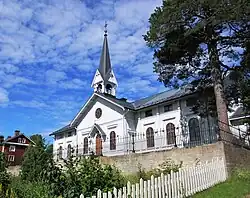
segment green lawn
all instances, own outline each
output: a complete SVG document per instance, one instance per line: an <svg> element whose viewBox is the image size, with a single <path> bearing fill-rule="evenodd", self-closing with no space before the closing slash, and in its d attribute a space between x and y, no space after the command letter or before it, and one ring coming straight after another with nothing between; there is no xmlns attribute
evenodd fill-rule
<svg viewBox="0 0 250 198"><path fill-rule="evenodd" d="M240 173L240 175L234 176L226 181L226 182L219 184L207 190L192 196L192 198L243 198L247 195L250 195L250 178L248 173Z"/></svg>

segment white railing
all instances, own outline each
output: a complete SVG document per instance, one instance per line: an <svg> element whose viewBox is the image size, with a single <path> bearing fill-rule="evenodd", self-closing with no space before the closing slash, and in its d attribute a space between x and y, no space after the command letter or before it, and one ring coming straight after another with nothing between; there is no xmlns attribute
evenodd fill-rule
<svg viewBox="0 0 250 198"><path fill-rule="evenodd" d="M177 172L172 172L167 175L162 175L156 178L152 175L150 180L145 181L141 178L139 183L133 184L128 182L127 186L120 189L113 188L113 192L103 192L99 189L96 195L91 197L94 198L151 198L181 198L189 196L209 188L227 179L227 174L224 159L218 159L202 164L194 166L195 167L182 168ZM82 194L79 198L85 198Z"/></svg>

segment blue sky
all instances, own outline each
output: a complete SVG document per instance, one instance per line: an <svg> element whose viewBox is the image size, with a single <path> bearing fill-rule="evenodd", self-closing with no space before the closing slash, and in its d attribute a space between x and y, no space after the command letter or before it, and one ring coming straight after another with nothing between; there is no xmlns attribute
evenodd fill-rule
<svg viewBox="0 0 250 198"><path fill-rule="evenodd" d="M39 133L47 136L51 132L67 124L74 116L92 93L91 82L95 72L99 65L100 52L103 40L103 27L106 20L108 24L108 37L112 64L119 84L117 97L126 97L132 100L150 95L165 89L163 85L157 81L157 76L153 73L152 58L153 52L146 46L142 36L148 29L148 19L156 6L161 6L161 0L104 0L100 1L94 0L15 0L0 0L0 134L6 135L12 135L14 130L18 129L28 135Z"/></svg>

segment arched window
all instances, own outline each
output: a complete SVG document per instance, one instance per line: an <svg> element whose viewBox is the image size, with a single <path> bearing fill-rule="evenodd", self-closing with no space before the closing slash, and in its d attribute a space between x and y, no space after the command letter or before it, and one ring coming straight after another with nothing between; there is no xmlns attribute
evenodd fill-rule
<svg viewBox="0 0 250 198"><path fill-rule="evenodd" d="M106 87L106 92L109 94L111 94L112 88L113 87L109 84L107 84Z"/></svg>
<svg viewBox="0 0 250 198"><path fill-rule="evenodd" d="M58 150L58 159L62 159L62 146L60 146Z"/></svg>
<svg viewBox="0 0 250 198"><path fill-rule="evenodd" d="M71 148L72 150L71 144L69 144L67 150L67 158L70 158L71 156L71 151L72 153Z"/></svg>
<svg viewBox="0 0 250 198"><path fill-rule="evenodd" d="M175 129L175 125L171 123L169 123L166 125L166 129L167 143L168 145L172 144L176 144L176 140Z"/></svg>
<svg viewBox="0 0 250 198"><path fill-rule="evenodd" d="M116 134L113 130L110 134L110 150L116 150Z"/></svg>
<svg viewBox="0 0 250 198"><path fill-rule="evenodd" d="M148 148L153 147L154 147L154 131L152 127L149 127L146 131L147 145Z"/></svg>
<svg viewBox="0 0 250 198"><path fill-rule="evenodd" d="M199 122L197 118L191 118L188 123L189 128L190 142L197 142L201 140L201 136L200 131Z"/></svg>
<svg viewBox="0 0 250 198"><path fill-rule="evenodd" d="M101 93L102 91L102 85L100 83L97 88L97 92Z"/></svg>
<svg viewBox="0 0 250 198"><path fill-rule="evenodd" d="M88 139L86 136L84 139L84 144L83 153L86 154L88 153Z"/></svg>

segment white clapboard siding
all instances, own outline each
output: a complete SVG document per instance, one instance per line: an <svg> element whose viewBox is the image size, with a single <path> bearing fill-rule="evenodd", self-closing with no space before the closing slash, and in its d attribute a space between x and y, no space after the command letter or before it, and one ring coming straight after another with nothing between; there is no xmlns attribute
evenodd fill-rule
<svg viewBox="0 0 250 198"><path fill-rule="evenodd" d="M217 158L216 160L208 161L202 164L196 166L185 168L181 168L178 173L172 171L167 175L162 174L158 177L151 176L150 180L146 180L140 179L139 183L133 184L132 185L129 181L126 186L120 189L114 187L112 192L103 192L100 190L98 190L96 196L92 196L92 198L180 198L189 196L209 188L217 184L226 180L227 178L225 163L223 158ZM85 198L82 194L79 198Z"/></svg>

